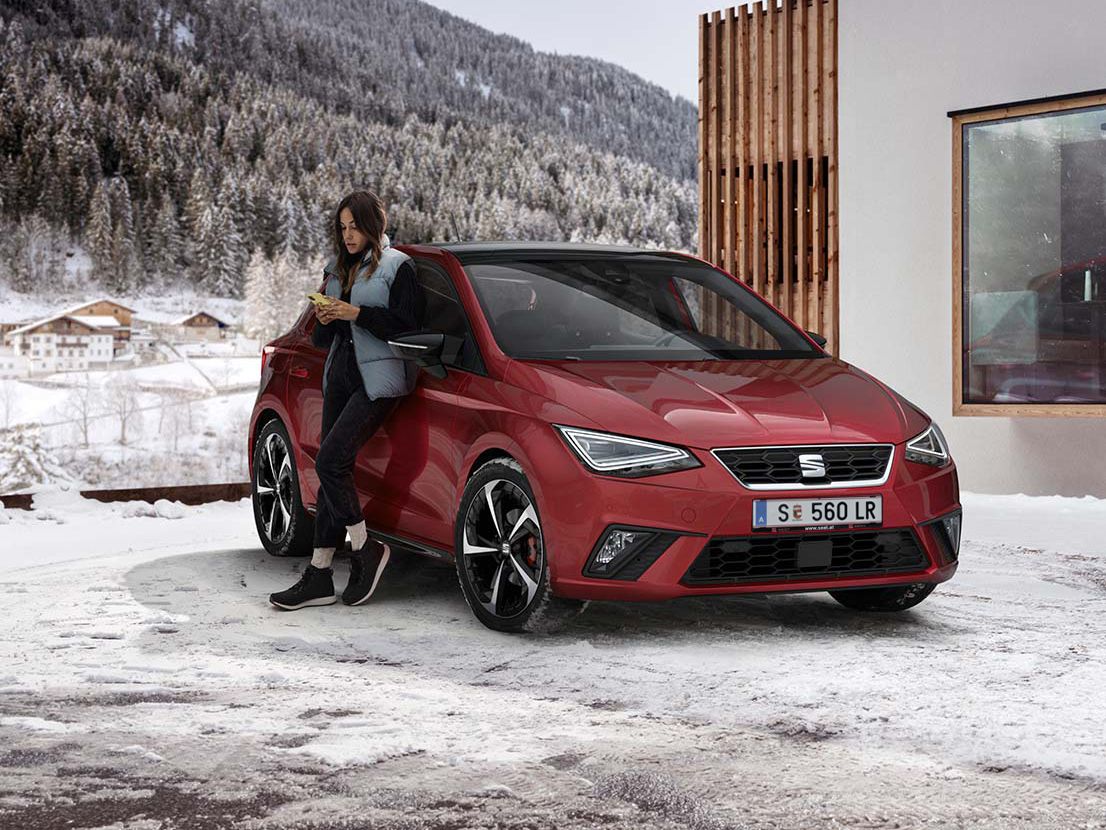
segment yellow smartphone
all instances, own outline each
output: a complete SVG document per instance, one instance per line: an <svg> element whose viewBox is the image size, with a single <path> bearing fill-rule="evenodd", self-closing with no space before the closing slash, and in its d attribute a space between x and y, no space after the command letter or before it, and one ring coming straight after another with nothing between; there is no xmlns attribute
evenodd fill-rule
<svg viewBox="0 0 1106 830"><path fill-rule="evenodd" d="M330 297L324 295L316 292L305 295L314 305L318 306L333 301Z"/></svg>

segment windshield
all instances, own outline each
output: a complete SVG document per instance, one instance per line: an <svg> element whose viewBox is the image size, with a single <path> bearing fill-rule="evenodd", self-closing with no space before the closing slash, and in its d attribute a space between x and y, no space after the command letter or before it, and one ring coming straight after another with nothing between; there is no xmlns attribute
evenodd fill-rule
<svg viewBox="0 0 1106 830"><path fill-rule="evenodd" d="M464 265L500 348L510 357L521 359L636 360L785 359L823 357L822 353L770 306L723 273L700 262L669 254L602 254L572 255L543 253L503 255Z"/></svg>

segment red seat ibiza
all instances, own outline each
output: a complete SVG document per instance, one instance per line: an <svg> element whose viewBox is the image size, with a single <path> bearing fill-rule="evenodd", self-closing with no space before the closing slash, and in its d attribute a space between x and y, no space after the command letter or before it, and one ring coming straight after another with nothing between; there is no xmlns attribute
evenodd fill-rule
<svg viewBox="0 0 1106 830"><path fill-rule="evenodd" d="M427 298L425 329L392 340L393 349L422 366L418 385L360 452L355 473L368 528L394 546L454 562L465 598L481 623L503 631L546 629L590 600L639 600L759 592L825 591L853 610L898 611L919 603L957 568L961 518L956 471L940 429L928 416L879 381L822 351L820 336L804 332L729 274L689 255L616 246L497 242L396 246L414 258ZM306 305L293 330L265 346L261 385L250 426L251 474L257 528L265 548L278 556L310 553L322 406L321 377L325 355L310 344L315 317Z"/></svg>

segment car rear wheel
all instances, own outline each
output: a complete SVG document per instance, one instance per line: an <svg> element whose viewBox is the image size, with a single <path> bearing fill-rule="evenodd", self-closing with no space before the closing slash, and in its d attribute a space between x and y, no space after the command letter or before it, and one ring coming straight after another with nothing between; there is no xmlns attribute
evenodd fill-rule
<svg viewBox="0 0 1106 830"><path fill-rule="evenodd" d="M255 522L259 536L265 549L274 556L302 556L312 553L314 521L302 504L295 459L288 433L279 419L272 419L260 430L253 447L253 471L251 491Z"/></svg>
<svg viewBox="0 0 1106 830"><path fill-rule="evenodd" d="M829 592L832 597L847 608L860 611L891 612L903 611L919 604L935 589L936 585L932 583L915 583L907 585L833 591Z"/></svg>
<svg viewBox="0 0 1106 830"><path fill-rule="evenodd" d="M534 495L520 465L511 458L496 458L476 469L465 488L455 526L455 560L461 589L473 614L488 628L505 632L551 632L580 611L586 603L554 596L550 584L548 549Z"/></svg>

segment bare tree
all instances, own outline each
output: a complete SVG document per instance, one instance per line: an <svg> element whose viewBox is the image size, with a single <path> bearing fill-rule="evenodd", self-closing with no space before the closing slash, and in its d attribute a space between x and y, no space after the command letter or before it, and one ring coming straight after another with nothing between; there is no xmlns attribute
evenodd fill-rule
<svg viewBox="0 0 1106 830"><path fill-rule="evenodd" d="M173 453L178 452L181 434L191 427L193 393L187 389L174 388L168 390L162 394L161 419L172 440ZM162 429L159 421L159 431L166 434Z"/></svg>
<svg viewBox="0 0 1106 830"><path fill-rule="evenodd" d="M229 358L224 357L221 361L219 373L221 384L221 388L225 390L230 387L232 378L234 377L235 366L233 361Z"/></svg>
<svg viewBox="0 0 1106 830"><path fill-rule="evenodd" d="M141 420L141 412L139 408L138 387L134 379L125 375L121 375L110 382L110 390L109 397L110 411L118 420L120 428L120 443L125 447L128 442L128 427L139 427Z"/></svg>
<svg viewBox="0 0 1106 830"><path fill-rule="evenodd" d="M229 417L220 427L214 443L219 460L220 473L224 482L241 481L249 477L246 452L249 418L248 413L238 412Z"/></svg>
<svg viewBox="0 0 1106 830"><path fill-rule="evenodd" d="M0 419L5 430L10 427L15 409L16 397L16 381L9 379L0 380Z"/></svg>
<svg viewBox="0 0 1106 830"><path fill-rule="evenodd" d="M86 374L82 383L72 387L63 408L63 417L73 422L82 447L89 447L89 429L91 421L102 411L102 395L98 387L93 386L90 377Z"/></svg>

